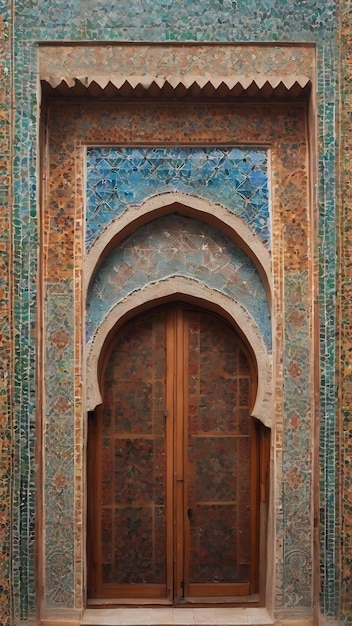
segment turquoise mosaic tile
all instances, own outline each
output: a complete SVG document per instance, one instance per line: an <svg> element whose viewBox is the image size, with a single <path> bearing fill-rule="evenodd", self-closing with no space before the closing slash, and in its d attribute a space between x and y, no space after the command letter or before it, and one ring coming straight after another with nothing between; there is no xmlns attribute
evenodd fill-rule
<svg viewBox="0 0 352 626"><path fill-rule="evenodd" d="M10 2L0 2L0 152L0 366L1 378L0 401L0 542L0 623L9 626L13 616L13 607L11 595L12 568L11 557L12 548L11 544L13 519L12 512L12 495L13 431L11 416L11 337L11 307L9 278L11 274L10 262L11 234L9 228L9 215L11 211L11 191L9 187L11 167L11 156L10 139L12 130L10 109L11 97L11 75L10 42L9 38L10 30L9 20L11 8Z"/></svg>
<svg viewBox="0 0 352 626"><path fill-rule="evenodd" d="M337 224L336 205L336 145L333 139L335 135L337 84L337 55L327 46L318 48L318 66L320 70L318 77L318 90L325 95L318 102L318 113L323 122L319 129L320 152L319 157L319 304L320 326L320 361L321 383L320 408L320 462L321 484L320 512L321 546L321 602L323 614L332 617L338 614L340 598L340 582L337 573L339 558L338 554L340 539L339 533L338 506L339 491L336 487L339 481L337 460L339 455L337 434L338 428L338 416L336 412L337 393L335 344L336 338L336 243Z"/></svg>
<svg viewBox="0 0 352 626"><path fill-rule="evenodd" d="M14 115L13 221L14 233L13 251L14 301L15 332L14 336L14 377L13 381L14 401L13 417L14 429L14 464L15 470L13 480L13 538L14 543L12 551L13 608L15 617L25 620L33 614L36 596L34 571L36 528L35 502L36 492L35 465L36 419L36 324L37 318L35 280L37 273L37 263L38 229L36 220L37 204L36 143L33 139L33 133L36 126L36 50L31 46L20 46L16 47L19 63L23 62L23 69L20 76L15 72L14 85L17 93L21 92L25 83L29 91L28 98L18 96L18 106Z"/></svg>
<svg viewBox="0 0 352 626"><path fill-rule="evenodd" d="M87 172L86 245L88 250L96 239L112 220L123 213L129 205L140 204L152 195L169 192L180 192L207 198L217 204L221 203L232 212L243 219L266 244L270 244L269 229L269 209L267 163L267 151L262 149L220 148L155 148L107 148L92 148L87 150Z"/></svg>
<svg viewBox="0 0 352 626"><path fill-rule="evenodd" d="M341 246L341 263L342 273L340 298L338 298L338 307L341 318L341 326L339 330L338 339L340 348L339 355L340 366L339 375L342 423L341 427L344 437L340 456L337 460L339 467L339 479L335 487L339 489L341 512L340 544L336 545L336 553L340 548L340 592L341 596L340 605L341 619L343 624L350 624L352 612L352 593L351 580L352 558L352 511L351 500L352 486L351 465L350 461L352 441L351 434L351 381L351 344L352 334L351 315L352 291L351 268L352 215L351 174L352 167L351 152L351 97L352 87L351 78L352 74L351 43L351 2L341 2L340 7L340 23L339 42L341 54L340 59L340 88L341 116L340 120L341 132L339 147L339 160L341 177L339 182L342 192L343 202L341 208L341 217L339 237L339 242ZM334 501L331 502L330 506L334 506ZM332 563L334 555L330 556Z"/></svg>

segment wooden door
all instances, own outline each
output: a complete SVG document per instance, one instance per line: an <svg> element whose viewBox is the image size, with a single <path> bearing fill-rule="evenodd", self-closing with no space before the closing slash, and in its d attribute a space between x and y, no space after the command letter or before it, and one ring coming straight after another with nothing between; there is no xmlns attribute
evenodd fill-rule
<svg viewBox="0 0 352 626"><path fill-rule="evenodd" d="M165 311L145 314L127 325L117 334L104 369L102 382L103 403L91 420L89 428L88 463L89 468L88 507L88 579L90 596L101 598L165 598L171 596L170 566L169 552L172 547L172 529L167 522L170 512L172 470L171 472L170 434L166 418L166 335Z"/></svg>
<svg viewBox="0 0 352 626"><path fill-rule="evenodd" d="M143 599L152 602L180 603L232 598L257 592L259 475L258 440L256 427L250 416L256 381L246 350L233 328L213 313L179 304L149 311L127 323L116 335L102 372L103 404L90 419L88 451L88 572L89 596L119 602Z"/></svg>

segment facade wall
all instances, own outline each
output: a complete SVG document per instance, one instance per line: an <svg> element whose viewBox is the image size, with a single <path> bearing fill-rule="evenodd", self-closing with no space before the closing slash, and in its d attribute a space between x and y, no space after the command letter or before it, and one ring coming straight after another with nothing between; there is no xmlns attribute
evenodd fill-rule
<svg viewBox="0 0 352 626"><path fill-rule="evenodd" d="M344 624L350 622L352 611L352 596L349 582L352 564L352 555L351 530L352 526L351 509L350 444L351 420L351 363L350 359L351 349L351 288L350 265L351 227L351 191L350 187L351 171L350 147L351 143L351 70L351 30L350 26L352 10L351 3L342 3L341 8L340 41L340 73L341 79L339 109L339 163L338 196L339 216L337 232L339 267L339 274L337 306L338 317L337 322L337 339L338 385L340 390L337 407L339 440L340 444L339 457L339 476L335 485L339 491L341 517L339 521L340 525L341 547L338 564L340 571L341 605L341 617Z"/></svg>
<svg viewBox="0 0 352 626"><path fill-rule="evenodd" d="M308 254L317 259L319 267L319 295L316 301L319 319L321 390L315 420L320 426L320 499L319 504L320 586L316 566L311 565L308 586L313 578L321 589L320 600L322 614L331 618L340 616L345 624L351 619L351 600L348 582L350 565L350 523L348 437L350 420L349 319L350 315L348 231L349 217L349 99L350 95L349 36L351 9L348 2L341 4L341 32L335 2L263 2L224 2L172 3L168 1L127 3L87 2L25 2L1 7L2 20L0 24L2 81L1 124L4 176L0 182L3 202L2 255L1 277L3 292L2 351L3 385L1 397L2 431L1 483L2 515L1 554L4 576L1 600L2 623L36 621L35 531L35 512L39 505L35 482L40 477L35 464L36 412L42 400L42 385L36 374L40 367L36 350L41 318L37 309L41 269L38 258L40 222L39 212L38 139L39 133L38 44L47 41L145 41L290 42L314 44L316 54L317 128L310 119L312 137L317 130L318 195L312 192L312 213L310 223L314 227ZM292 560L282 564L282 608L305 606L306 600L292 586ZM288 453L291 439L287 420L283 444L284 472L289 473L292 467ZM64 318L71 306L66 294L53 300ZM338 318L336 314L336 243L340 251ZM285 341L293 345L298 339L295 325L285 324ZM311 444L306 430L298 430L302 437L298 450L304 455ZM342 384L337 398L336 364L341 359ZM342 70L343 97L339 106L338 77ZM275 71L274 62L266 58L266 74ZM338 129L342 133L343 142L338 160ZM341 57L338 58L337 35L341 34ZM291 520L288 500L285 521ZM339 111L341 124L338 128L336 122ZM301 413L308 417L304 406Z"/></svg>
<svg viewBox="0 0 352 626"><path fill-rule="evenodd" d="M10 279L12 261L11 248L11 240L12 226L10 217L12 209L12 150L11 139L13 115L11 109L12 80L11 76L12 64L11 37L11 8L10 3L4 3L1 8L0 31L1 61L0 65L1 83L0 108L0 142L1 166L0 170L1 244L1 288L1 372L1 392L0 462L1 466L0 473L0 569L3 573L0 582L0 620L6 624L11 614L11 580L12 526L11 511L12 489L11 484L13 424L11 418L12 393L11 374L13 361L11 319L12 321L11 294L12 285Z"/></svg>

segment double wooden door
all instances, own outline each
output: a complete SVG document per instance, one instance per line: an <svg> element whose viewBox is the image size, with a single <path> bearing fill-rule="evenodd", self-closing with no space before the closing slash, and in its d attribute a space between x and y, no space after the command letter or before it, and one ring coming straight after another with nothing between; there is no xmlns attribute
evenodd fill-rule
<svg viewBox="0 0 352 626"><path fill-rule="evenodd" d="M128 322L117 334L105 361L102 374L103 405L90 417L88 451L88 590L90 598L109 599L113 602L145 600L174 603L217 601L257 592L258 536L258 435L250 413L256 381L246 350L233 328L225 321L212 313L180 304L150 310Z"/></svg>

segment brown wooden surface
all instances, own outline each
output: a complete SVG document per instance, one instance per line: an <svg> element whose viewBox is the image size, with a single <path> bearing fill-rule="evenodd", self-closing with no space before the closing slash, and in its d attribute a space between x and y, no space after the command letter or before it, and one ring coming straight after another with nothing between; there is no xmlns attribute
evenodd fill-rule
<svg viewBox="0 0 352 626"><path fill-rule="evenodd" d="M102 375L103 403L89 420L88 463L88 594L90 598L143 599L178 603L198 598L214 600L256 594L258 589L259 531L259 497L267 499L266 472L268 446L250 415L255 392L256 377L245 347L232 327L214 314L181 303L149 311L128 322L118 333L112 344Z"/></svg>

